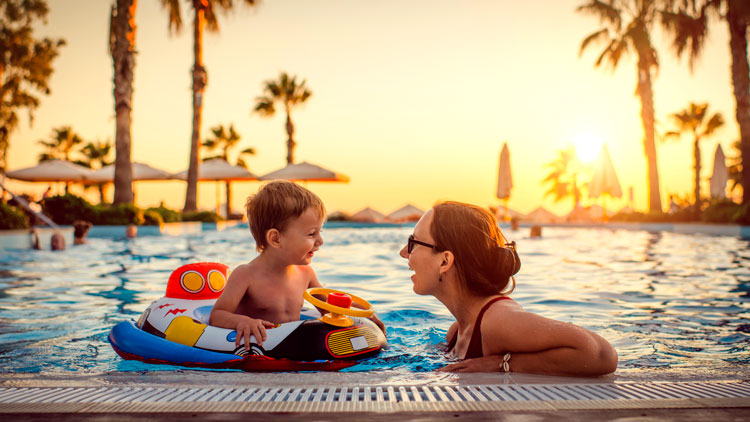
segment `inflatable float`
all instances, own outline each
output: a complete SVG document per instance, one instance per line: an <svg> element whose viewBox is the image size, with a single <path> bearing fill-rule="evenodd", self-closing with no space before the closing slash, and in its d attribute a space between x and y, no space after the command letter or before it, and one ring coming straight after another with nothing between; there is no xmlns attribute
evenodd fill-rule
<svg viewBox="0 0 750 422"><path fill-rule="evenodd" d="M317 309L303 310L301 320L279 324L273 328L266 329L267 338L260 347L256 342L254 336L250 337L251 348L236 347L236 330L208 325L211 309L223 290L228 276L228 266L218 263L193 263L178 268L170 276L164 297L155 301L143 312L138 321L123 321L112 328L108 339L114 350L124 359L160 364L253 371L338 370L357 364L357 360L376 356L387 344L384 334L368 317L374 314L372 306L364 299L335 290L322 288L307 289L304 298L317 307L330 312L322 316ZM312 295L324 296L326 300L320 300ZM350 307L355 302L361 309Z"/></svg>

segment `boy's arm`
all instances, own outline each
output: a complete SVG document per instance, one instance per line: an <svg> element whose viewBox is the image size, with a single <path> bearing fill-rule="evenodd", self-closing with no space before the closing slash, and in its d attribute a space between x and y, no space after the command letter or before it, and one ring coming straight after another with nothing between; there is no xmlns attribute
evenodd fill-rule
<svg viewBox="0 0 750 422"><path fill-rule="evenodd" d="M246 293L250 286L250 272L245 266L241 266L231 273L224 290L214 305L209 318L209 324L214 326L233 329L237 330L235 342L238 348L242 340L244 340L245 348L249 350L250 346L250 336L253 335L260 346L266 338L265 327L274 327L274 323L259 319L254 319L244 315L236 314L235 312L240 302Z"/></svg>

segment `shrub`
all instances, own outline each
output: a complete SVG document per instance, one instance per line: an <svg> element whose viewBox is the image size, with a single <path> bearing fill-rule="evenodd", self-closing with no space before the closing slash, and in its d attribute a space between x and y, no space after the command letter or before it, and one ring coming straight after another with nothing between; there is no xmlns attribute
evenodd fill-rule
<svg viewBox="0 0 750 422"><path fill-rule="evenodd" d="M730 200L725 199L723 200L712 200L702 213L701 218L702 221L718 223L728 223L732 222L737 211L740 206Z"/></svg>
<svg viewBox="0 0 750 422"><path fill-rule="evenodd" d="M4 230L15 229L24 229L29 227L28 217L21 211L10 205L4 203L0 203L0 229Z"/></svg>
<svg viewBox="0 0 750 422"><path fill-rule="evenodd" d="M60 195L47 198L42 202L43 212L46 214L56 223L62 225L71 225L77 220L94 221L96 213L94 206L83 198L70 194Z"/></svg>
<svg viewBox="0 0 750 422"><path fill-rule="evenodd" d="M750 203L745 204L737 206L731 220L733 223L743 225L750 225Z"/></svg>
<svg viewBox="0 0 750 422"><path fill-rule="evenodd" d="M210 222L214 222L223 221L222 217L214 212L208 211L196 211L194 212L186 212L182 214L182 221L191 221Z"/></svg>
<svg viewBox="0 0 750 422"><path fill-rule="evenodd" d="M164 223L161 214L151 209L149 209L143 212L144 225L155 226L162 226Z"/></svg>
<svg viewBox="0 0 750 422"><path fill-rule="evenodd" d="M129 224L142 225L144 221L143 211L134 205L132 204L122 204L118 205L103 205L97 206L96 218L93 220L94 224L103 225L127 225Z"/></svg>
<svg viewBox="0 0 750 422"><path fill-rule="evenodd" d="M152 211L158 213L161 217L162 221L166 223L177 222L182 221L182 215L177 211L161 206L157 207L152 207L147 209L146 212Z"/></svg>

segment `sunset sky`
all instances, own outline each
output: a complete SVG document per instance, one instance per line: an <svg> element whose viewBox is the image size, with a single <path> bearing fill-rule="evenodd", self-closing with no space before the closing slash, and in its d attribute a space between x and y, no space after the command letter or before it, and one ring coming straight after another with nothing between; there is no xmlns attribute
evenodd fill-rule
<svg viewBox="0 0 750 422"><path fill-rule="evenodd" d="M220 34L205 33L204 60L208 75L203 111L203 139L214 125L233 123L243 139L237 151L252 146L258 153L248 161L251 172L261 175L284 166L286 154L283 112L269 119L251 113L255 97L262 94L263 80L276 78L282 70L306 80L314 95L291 115L296 125L297 161L310 161L350 176L350 184L308 183L308 187L322 197L328 209L355 212L368 205L387 214L408 202L427 210L436 200L457 200L485 206L501 203L495 196L500 149L505 141L510 147L514 185L509 207L526 213L541 205L559 214L570 212L572 201L556 203L543 195L544 164L554 160L558 151L583 138L598 139L609 147L624 193L623 200L606 202L609 210L626 206L628 188L633 187L635 209L647 209L647 180L634 57L625 57L614 72L593 67L600 45L578 56L581 39L599 28L598 18L574 13L581 0L492 1L402 0L365 1L357 0L267 0L254 8L239 6L234 14L220 17ZM69 125L86 140L114 139L111 57L108 52L109 0L52 0L47 25L38 27L37 34L63 38L68 42L54 63L50 97L42 97L31 128L25 118L10 139L9 170L33 166L42 148L36 141L50 137L53 128ZM188 167L191 128L192 14L184 1L182 35L169 35L167 14L156 0L139 0L138 4L132 140L132 158L175 173ZM654 84L656 116L661 132L673 128L669 115L694 102L709 102L709 112L722 112L727 123L717 136L702 143L704 178L710 177L717 141L728 157L736 153L730 146L739 137L732 92L727 28L724 22L714 22L704 55L691 74L685 61L677 61L660 31L652 36L662 64ZM692 191L692 143L687 139L657 145L664 206L670 194L685 196ZM136 182L136 202L140 206L158 205L162 198L168 207L183 208L185 187L184 182ZM233 183L233 206L236 211L261 184L257 182ZM215 207L215 184L202 182L199 191L199 207ZM47 185L10 181L11 191L41 193Z"/></svg>

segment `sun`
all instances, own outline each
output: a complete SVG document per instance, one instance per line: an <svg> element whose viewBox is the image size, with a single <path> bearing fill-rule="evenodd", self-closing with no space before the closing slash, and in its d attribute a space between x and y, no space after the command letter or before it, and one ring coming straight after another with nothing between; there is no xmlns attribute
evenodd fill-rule
<svg viewBox="0 0 750 422"><path fill-rule="evenodd" d="M583 163L590 163L597 157L600 152L602 145L601 137L591 132L581 132L575 137L574 141L577 158Z"/></svg>

